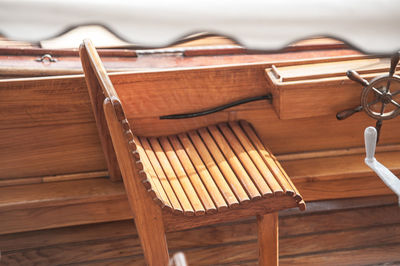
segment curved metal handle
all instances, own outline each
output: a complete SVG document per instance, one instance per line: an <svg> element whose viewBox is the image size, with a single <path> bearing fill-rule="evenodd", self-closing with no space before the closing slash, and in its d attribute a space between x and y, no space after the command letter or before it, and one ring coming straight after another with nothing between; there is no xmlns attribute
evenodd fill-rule
<svg viewBox="0 0 400 266"><path fill-rule="evenodd" d="M365 128L364 134L365 144L366 156L365 161L366 165L372 169L389 188L398 196L399 200L399 207L400 205L400 180L387 168L379 162L374 157L375 153L377 133L376 129L372 127Z"/></svg>

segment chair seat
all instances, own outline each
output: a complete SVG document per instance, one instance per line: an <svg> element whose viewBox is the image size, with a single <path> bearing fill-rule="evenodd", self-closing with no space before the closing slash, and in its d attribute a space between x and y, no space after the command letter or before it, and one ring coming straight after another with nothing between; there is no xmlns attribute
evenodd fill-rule
<svg viewBox="0 0 400 266"><path fill-rule="evenodd" d="M276 159L261 142L251 125L244 121L237 122L223 123L175 135L156 137L141 137L133 136L133 143L132 155L139 169L143 184L156 202L163 208L177 214L182 214L187 216L212 214L237 207L242 204L246 204L252 201L274 197L290 196L294 198L300 208L304 204L301 197L289 178Z"/></svg>

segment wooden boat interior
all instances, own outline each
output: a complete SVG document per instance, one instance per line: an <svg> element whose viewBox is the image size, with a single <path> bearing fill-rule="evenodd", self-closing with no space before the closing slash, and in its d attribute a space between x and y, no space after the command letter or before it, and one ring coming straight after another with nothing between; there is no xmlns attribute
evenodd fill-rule
<svg viewBox="0 0 400 266"><path fill-rule="evenodd" d="M321 38L296 43L274 54L254 54L224 38L208 35L198 38L189 38L169 47L154 49L130 46L97 49L119 96L134 134L148 140L154 137L169 136L215 125L237 125L235 121L246 121L251 124L259 139L274 155L307 204L306 212L290 209L279 212L280 260L281 265L396 265L400 260L400 213L395 195L363 162L365 156L363 132L366 127L376 122L363 111L339 122L336 113L359 105L363 87L346 76L348 69L356 70L366 81L389 72L390 58L363 55L336 40ZM0 44L0 136L0 245L2 265L59 265L64 264L93 265L144 265L144 257L137 231L133 222L124 186L119 173L108 166L99 135L77 49L42 47L38 44L3 40ZM166 235L170 254L183 250L189 265L256 265L258 258L258 248L256 218L244 219L178 231L169 230ZM400 175L400 124L397 118L384 121L375 156L396 175ZM172 116L198 113L255 96L264 98L205 115L180 119L167 119Z"/></svg>

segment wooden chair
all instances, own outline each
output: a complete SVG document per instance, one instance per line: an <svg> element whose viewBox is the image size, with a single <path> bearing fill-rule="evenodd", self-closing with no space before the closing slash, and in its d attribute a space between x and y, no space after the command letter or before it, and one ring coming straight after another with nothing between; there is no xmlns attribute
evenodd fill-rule
<svg viewBox="0 0 400 266"><path fill-rule="evenodd" d="M250 124L245 121L222 123L174 135L151 137L134 135L135 128L130 126L128 119L130 115L124 105L128 99L118 97L118 87L114 87L91 41L84 41L80 48L80 55L99 134L107 160L110 174L117 173L117 161L119 166L146 260L149 265L168 265L169 257L165 232L192 228L212 224L231 221L250 216L257 216L260 265L278 265L278 218L277 211L294 207L305 209L304 201L291 181L276 159L263 144ZM136 84L131 84L133 89L129 91L134 98Z"/></svg>

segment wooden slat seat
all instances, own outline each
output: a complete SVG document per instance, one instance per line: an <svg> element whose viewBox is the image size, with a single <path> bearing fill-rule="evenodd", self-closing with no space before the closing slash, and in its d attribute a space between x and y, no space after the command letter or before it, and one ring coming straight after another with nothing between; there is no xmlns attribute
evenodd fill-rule
<svg viewBox="0 0 400 266"><path fill-rule="evenodd" d="M118 176L120 172L122 178L148 265L167 265L169 260L165 231L181 230L206 225L231 221L251 216L257 216L260 261L260 265L278 265L278 211L294 207L305 209L304 201L279 163L263 144L250 124L244 121L220 123L173 135L158 136L156 131L152 136L138 136L130 124L132 112L128 107L140 103L133 100L137 94L134 81L128 91L118 90L123 93L121 101L114 86L111 82L97 53L91 42L85 41L79 50L99 135L110 175Z"/></svg>
<svg viewBox="0 0 400 266"><path fill-rule="evenodd" d="M132 135L132 157L141 170L142 181L156 203L161 207L174 213L192 216L211 214L234 208L241 204L260 199L288 195L294 197L300 209L304 209L304 202L277 160L264 146L250 124L245 121L224 123L176 135L157 137L139 137Z"/></svg>

